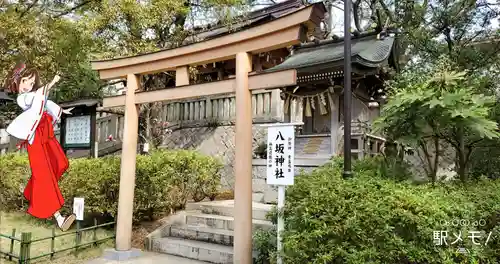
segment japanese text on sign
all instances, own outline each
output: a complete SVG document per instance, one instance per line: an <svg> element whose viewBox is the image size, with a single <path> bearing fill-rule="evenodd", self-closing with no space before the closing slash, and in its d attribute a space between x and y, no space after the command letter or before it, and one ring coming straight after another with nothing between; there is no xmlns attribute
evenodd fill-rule
<svg viewBox="0 0 500 264"><path fill-rule="evenodd" d="M274 185L293 185L294 181L294 126L277 126L268 128L267 171L267 183Z"/></svg>
<svg viewBox="0 0 500 264"><path fill-rule="evenodd" d="M85 116L69 117L66 120L66 133L65 140L66 144L89 144L90 142L91 127L90 116L89 115Z"/></svg>
<svg viewBox="0 0 500 264"><path fill-rule="evenodd" d="M73 208L73 212L76 216L76 220L82 221L84 218L84 198L75 197L74 200Z"/></svg>

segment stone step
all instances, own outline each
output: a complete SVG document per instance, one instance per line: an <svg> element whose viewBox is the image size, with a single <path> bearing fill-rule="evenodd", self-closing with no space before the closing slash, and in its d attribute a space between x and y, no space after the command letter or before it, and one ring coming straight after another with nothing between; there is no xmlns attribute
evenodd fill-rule
<svg viewBox="0 0 500 264"><path fill-rule="evenodd" d="M186 210L199 210L206 214L210 214L228 216L234 217L234 200L226 200L224 201L212 201L206 202L190 203L186 205ZM252 218L259 220L267 220L267 216L268 212L272 210L272 205L265 204L253 202L252 205Z"/></svg>
<svg viewBox="0 0 500 264"><path fill-rule="evenodd" d="M203 226L191 226L193 225L175 226L175 225L169 227L168 235L167 236L199 241L218 244L229 246L233 246L234 240L234 232L230 230L224 229L217 229L209 227Z"/></svg>
<svg viewBox="0 0 500 264"><path fill-rule="evenodd" d="M207 214L199 213L190 213L186 215L186 224L188 225L206 227L218 229L234 231L234 218L230 216L218 215ZM271 221L264 220L252 219L252 225L254 230L258 229L262 229L269 230L273 225Z"/></svg>
<svg viewBox="0 0 500 264"><path fill-rule="evenodd" d="M153 251L187 258L207 262L221 264L233 264L233 247L229 246L208 243L204 242L172 237L164 237L162 238L157 238L153 240Z"/></svg>
<svg viewBox="0 0 500 264"><path fill-rule="evenodd" d="M191 259L183 257L176 256L168 254L153 252L143 251L139 257L133 258L129 260L115 261L117 260L110 260L103 257L83 262L83 264L144 264L207 264L208 262Z"/></svg>

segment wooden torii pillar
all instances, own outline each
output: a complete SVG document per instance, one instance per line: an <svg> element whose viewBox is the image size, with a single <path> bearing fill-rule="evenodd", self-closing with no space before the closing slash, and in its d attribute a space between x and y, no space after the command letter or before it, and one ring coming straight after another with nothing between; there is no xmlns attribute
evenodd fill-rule
<svg viewBox="0 0 500 264"><path fill-rule="evenodd" d="M252 70L252 55L283 48L300 43L305 36L304 29L312 28L319 23L324 6L312 5L300 9L274 21L232 34L174 49L131 57L92 62L93 69L99 71L101 79L110 79L127 78L126 95L103 98L103 108L125 106L125 122L120 177L120 183L116 238L116 252L126 252L131 250L131 240L138 129L138 105L151 102L175 100L221 94L236 93L236 113L235 180L235 199L234 216L235 220L234 243L234 264L252 264L252 114L251 91L259 89L273 89L296 84L296 70L290 70L261 74L248 75ZM236 58L236 78L201 84L189 85L188 65L198 65L231 59ZM176 87L168 89L140 92L140 76L144 74L176 70Z"/></svg>
<svg viewBox="0 0 500 264"><path fill-rule="evenodd" d="M236 102L236 133L234 174L235 178L235 194L234 219L235 223L234 238L234 263L252 263L252 114L251 90L269 89L296 84L296 70L290 70L249 76L251 65L251 55L245 52L236 54L236 78L207 84L182 86L175 88L145 92L135 92L140 86L139 75L127 74L127 90L125 96L112 97L104 99L104 107L125 105L124 139L123 138L117 223L116 234L116 251L131 251L132 221L133 209L138 131L138 108L140 103L166 100L167 98L182 99L207 95L214 95L235 92Z"/></svg>

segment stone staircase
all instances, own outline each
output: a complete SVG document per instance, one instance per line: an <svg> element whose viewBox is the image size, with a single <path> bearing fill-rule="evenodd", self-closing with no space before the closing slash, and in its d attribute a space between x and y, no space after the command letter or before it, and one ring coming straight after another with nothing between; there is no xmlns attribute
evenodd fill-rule
<svg viewBox="0 0 500 264"><path fill-rule="evenodd" d="M226 201L200 202L188 204L186 210L170 218L169 222L152 233L147 237L145 246L147 250L186 258L211 263L216 263L220 264L233 263L234 220L233 216L234 208L234 200L228 200ZM266 214L271 210L272 206L264 204L253 203L253 226L254 230L261 229L268 229L272 227L272 223L266 220Z"/></svg>

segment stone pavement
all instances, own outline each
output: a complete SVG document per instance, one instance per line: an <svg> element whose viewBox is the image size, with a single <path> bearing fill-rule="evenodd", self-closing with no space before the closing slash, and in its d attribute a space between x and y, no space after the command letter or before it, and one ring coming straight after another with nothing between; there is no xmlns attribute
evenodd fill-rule
<svg viewBox="0 0 500 264"><path fill-rule="evenodd" d="M161 254L150 252L143 252L141 256L133 259L120 261L114 260L108 260L101 258L89 261L84 264L155 264L159 263L164 264L206 264L207 262L198 261L179 257L171 255Z"/></svg>

